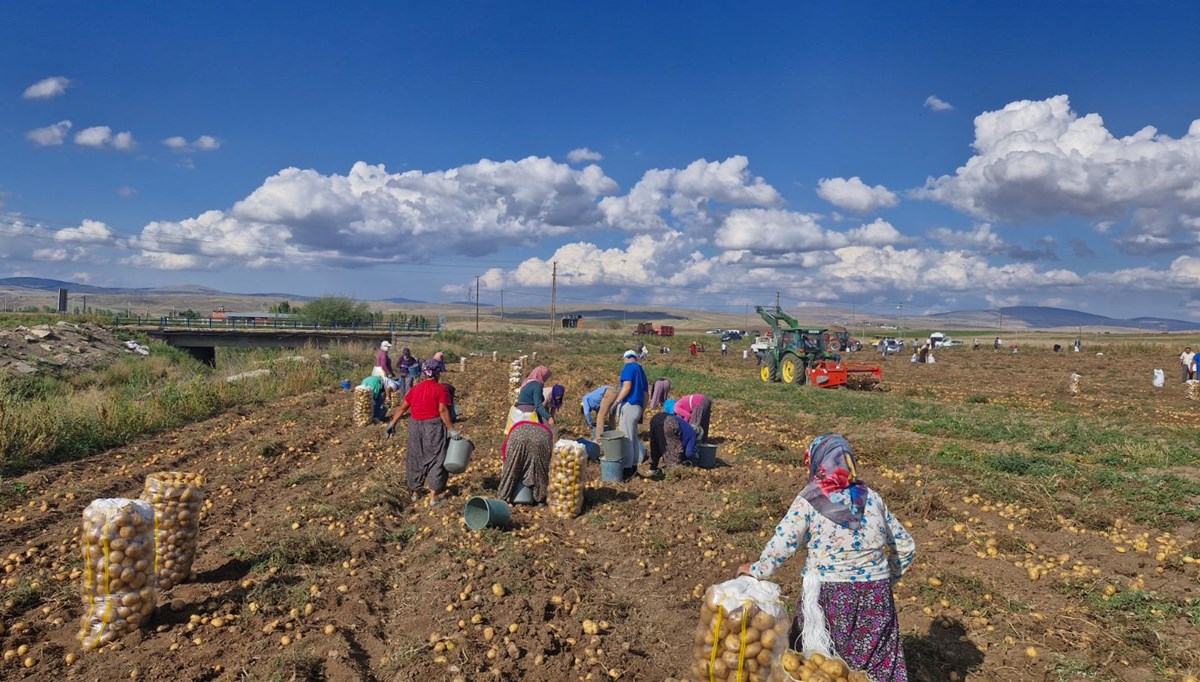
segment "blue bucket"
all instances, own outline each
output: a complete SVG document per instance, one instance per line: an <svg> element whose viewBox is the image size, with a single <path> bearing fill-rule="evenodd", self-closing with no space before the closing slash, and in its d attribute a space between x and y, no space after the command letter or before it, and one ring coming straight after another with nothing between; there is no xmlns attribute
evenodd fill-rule
<svg viewBox="0 0 1200 682"><path fill-rule="evenodd" d="M510 509L507 503L502 500L485 498L477 496L468 500L463 515L466 526L472 530L481 530L487 527L505 528L509 525L511 518Z"/></svg>
<svg viewBox="0 0 1200 682"><path fill-rule="evenodd" d="M341 383L342 388L345 390L349 390L351 387L351 381L347 380L343 380Z"/></svg>
<svg viewBox="0 0 1200 682"><path fill-rule="evenodd" d="M624 480L624 464L622 460L613 460L601 459L599 463L600 465L601 481L620 482Z"/></svg>

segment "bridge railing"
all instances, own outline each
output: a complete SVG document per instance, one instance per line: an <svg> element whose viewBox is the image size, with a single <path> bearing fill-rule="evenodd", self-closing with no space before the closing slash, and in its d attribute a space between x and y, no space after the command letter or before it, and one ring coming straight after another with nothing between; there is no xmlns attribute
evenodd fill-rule
<svg viewBox="0 0 1200 682"><path fill-rule="evenodd" d="M345 324L323 324L292 319L223 318L225 319L176 317L168 316L116 315L112 322L117 326L165 329L260 330L349 331L378 332L441 332L441 325L435 322L406 322L386 321Z"/></svg>

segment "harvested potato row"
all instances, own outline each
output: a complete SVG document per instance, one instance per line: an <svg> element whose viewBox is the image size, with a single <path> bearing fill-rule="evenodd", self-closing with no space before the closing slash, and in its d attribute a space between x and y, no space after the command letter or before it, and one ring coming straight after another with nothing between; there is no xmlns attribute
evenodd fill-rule
<svg viewBox="0 0 1200 682"><path fill-rule="evenodd" d="M845 662L837 658L829 658L819 653L813 653L806 657L801 653L788 649L776 664L773 682L873 682L866 672L851 670Z"/></svg>
<svg viewBox="0 0 1200 682"><path fill-rule="evenodd" d="M85 650L107 645L147 622L155 609L157 600L156 577L153 569L155 560L154 511L149 503L127 499L100 499L92 502L83 512L80 541L84 562L82 593L85 605L79 636Z"/></svg>
<svg viewBox="0 0 1200 682"><path fill-rule="evenodd" d="M365 386L359 386L355 388L352 418L355 426L367 426L371 423L373 414L373 397L371 389Z"/></svg>
<svg viewBox="0 0 1200 682"><path fill-rule="evenodd" d="M695 682L770 682L774 663L786 649L790 623L783 608L766 609L751 601L734 610L726 610L714 586L709 588L701 610L700 626L695 636L692 675Z"/></svg>
<svg viewBox="0 0 1200 682"><path fill-rule="evenodd" d="M154 568L157 577L159 591L168 590L188 579L196 554L201 511L206 497L204 475L194 473L173 471L152 474L146 478L141 499L152 505L155 517L156 550Z"/></svg>
<svg viewBox="0 0 1200 682"><path fill-rule="evenodd" d="M559 440L554 447L551 459L549 480L548 505L554 514L563 518L575 518L583 512L584 498L583 472L587 459L583 445L575 441Z"/></svg>

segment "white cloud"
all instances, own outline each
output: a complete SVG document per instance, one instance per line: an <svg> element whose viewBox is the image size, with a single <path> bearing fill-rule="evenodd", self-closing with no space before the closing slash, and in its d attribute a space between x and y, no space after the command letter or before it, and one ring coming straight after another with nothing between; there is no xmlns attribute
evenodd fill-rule
<svg viewBox="0 0 1200 682"><path fill-rule="evenodd" d="M835 249L854 244L879 246L904 242L905 238L888 222L880 220L843 232L825 229L818 223L819 215L775 209L738 209L732 211L715 234L714 245L726 251L746 251L757 255L795 253Z"/></svg>
<svg viewBox="0 0 1200 682"><path fill-rule="evenodd" d="M849 179L841 178L823 178L818 182L817 194L823 199L841 208L861 214L873 213L882 208L893 207L898 204L898 197L882 185L868 186L856 176Z"/></svg>
<svg viewBox="0 0 1200 682"><path fill-rule="evenodd" d="M91 243L97 244L111 242L114 238L115 234L105 223L97 221L85 219L80 226L58 230L54 234L54 239L61 241Z"/></svg>
<svg viewBox="0 0 1200 682"><path fill-rule="evenodd" d="M935 95L929 95L924 102L924 106L934 111L943 111L952 110L956 107Z"/></svg>
<svg viewBox="0 0 1200 682"><path fill-rule="evenodd" d="M87 272L76 272L71 275L70 278L71 281L82 283L90 283L93 278L91 274Z"/></svg>
<svg viewBox="0 0 1200 682"><path fill-rule="evenodd" d="M131 133L127 131L114 134L109 126L94 126L82 130L75 134L74 141L78 145L99 149L107 147L122 151L128 151L134 149L136 145Z"/></svg>
<svg viewBox="0 0 1200 682"><path fill-rule="evenodd" d="M28 131L26 134L26 138L41 146L50 146L61 145L72 126L72 122L68 120L64 120L49 126Z"/></svg>
<svg viewBox="0 0 1200 682"><path fill-rule="evenodd" d="M1132 226L1123 238L1131 244L1148 235L1151 241L1171 243L1176 233L1199 230L1189 222L1200 216L1200 119L1192 123L1186 136L1176 139L1147 126L1130 136L1117 138L1109 132L1099 114L1076 115L1065 94L1044 100L1012 102L999 111L984 112L975 118L975 155L953 174L931 179L913 195L937 201L976 217L1017 222L1050 219L1063 214L1095 219L1097 229L1104 232L1113 221L1133 214Z"/></svg>
<svg viewBox="0 0 1200 682"><path fill-rule="evenodd" d="M461 256L483 256L511 246L532 246L546 238L597 226L604 220L595 200L618 189L597 165L578 170L546 158L530 157L517 161L482 161L446 171L390 173L384 167L357 162L344 177L291 168L279 172L228 211L212 211L180 222L155 222L146 226L136 244L147 252L139 262L154 267L215 266L232 261L258 266L278 264L409 262L452 253Z"/></svg>
<svg viewBox="0 0 1200 682"><path fill-rule="evenodd" d="M55 76L46 78L27 87L23 93L21 98L28 99L47 99L63 95L70 84L70 79L60 76Z"/></svg>
<svg viewBox="0 0 1200 682"><path fill-rule="evenodd" d="M183 136L174 136L164 139L161 143L175 151L185 152L192 151L214 151L220 148L222 142L218 139L209 135L202 135L189 143Z"/></svg>
<svg viewBox="0 0 1200 682"><path fill-rule="evenodd" d="M137 190L130 186L126 185L122 185L116 189L118 195L123 198L129 198L137 194Z"/></svg>
<svg viewBox="0 0 1200 682"><path fill-rule="evenodd" d="M714 204L740 206L774 207L782 204L782 199L776 190L761 177L752 176L748 170L749 160L743 156L735 156L720 162L696 161L681 169L654 169L647 171L627 195L606 197L599 203L607 224L623 231L656 233L671 228L668 219L682 221L684 230L706 232L715 229L719 215L713 215Z"/></svg>
<svg viewBox="0 0 1200 682"><path fill-rule="evenodd" d="M569 151L566 158L572 163L580 163L586 161L594 162L603 160L603 155L586 147L582 147Z"/></svg>

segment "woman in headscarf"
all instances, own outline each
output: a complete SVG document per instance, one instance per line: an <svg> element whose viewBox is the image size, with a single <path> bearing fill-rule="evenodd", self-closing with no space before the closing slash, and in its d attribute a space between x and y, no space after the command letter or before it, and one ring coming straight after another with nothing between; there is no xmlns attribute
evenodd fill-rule
<svg viewBox="0 0 1200 682"><path fill-rule="evenodd" d="M450 397L450 406L449 408L452 422L458 422L458 415L456 405L456 390L454 386L448 382L442 381ZM434 353L430 361L436 363L439 372L444 374L448 371L445 362L445 356L442 351Z"/></svg>
<svg viewBox="0 0 1200 682"><path fill-rule="evenodd" d="M388 436L394 434L396 425L406 414L410 414L406 459L407 484L411 492L413 502L417 502L425 489L429 489L429 505L433 506L445 500L442 494L446 487L448 474L444 467L445 456L449 438L454 432L450 416L450 396L444 385L439 382L440 371L436 362L430 360L425 363L423 370L425 380L415 385L396 410L386 429Z"/></svg>
<svg viewBox="0 0 1200 682"><path fill-rule="evenodd" d="M651 418L649 425L650 447L650 476L658 474L660 460L666 469L694 458L697 440L695 431L685 420L667 410L664 405L664 410Z"/></svg>
<svg viewBox="0 0 1200 682"><path fill-rule="evenodd" d="M554 422L552 413L545 403L545 384L552 376L551 370L543 365L539 365L533 369L519 388L518 396L513 407L510 411L509 422L506 433L510 430L513 424L524 421L535 421L553 426Z"/></svg>
<svg viewBox="0 0 1200 682"><path fill-rule="evenodd" d="M552 418L556 416L558 411L562 407L565 396L565 388L560 384L556 384L552 386L544 386L543 391L543 404L549 412Z"/></svg>
<svg viewBox="0 0 1200 682"><path fill-rule="evenodd" d="M671 386L670 380L664 378L659 378L653 383L650 400L649 407L651 409L659 407L663 405L669 397Z"/></svg>
<svg viewBox="0 0 1200 682"><path fill-rule="evenodd" d="M502 446L502 467L497 495L512 505L521 485L530 488L535 504L544 503L547 497L550 465L553 445L553 432L549 427L536 422L524 421L513 425Z"/></svg>
<svg viewBox="0 0 1200 682"><path fill-rule="evenodd" d="M408 391L412 389L416 374L420 371L419 362L411 353L410 348L404 347L397 362L401 385L402 396L407 395Z"/></svg>
<svg viewBox="0 0 1200 682"><path fill-rule="evenodd" d="M858 479L851 445L840 435L827 434L814 439L806 451L809 480L790 507L757 562L741 565L738 573L764 579L769 577L803 545L806 550L802 595L798 603L790 640L794 650L837 653L854 669L866 671L875 682L908 682L891 584L909 568L915 554L915 541L874 490Z"/></svg>
<svg viewBox="0 0 1200 682"><path fill-rule="evenodd" d="M674 413L686 420L697 432L700 443L710 442L711 401L703 394L688 394L675 401L673 409Z"/></svg>

